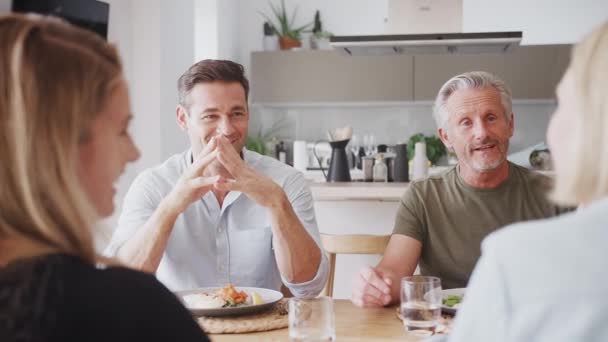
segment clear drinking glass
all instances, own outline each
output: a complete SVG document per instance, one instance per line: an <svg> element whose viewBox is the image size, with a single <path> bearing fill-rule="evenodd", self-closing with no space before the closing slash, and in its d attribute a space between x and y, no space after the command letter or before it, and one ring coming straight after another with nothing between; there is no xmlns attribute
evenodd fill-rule
<svg viewBox="0 0 608 342"><path fill-rule="evenodd" d="M289 336L292 341L334 341L336 337L335 334L335 320L334 315L333 302L330 297L322 296L321 297L304 299L305 298L291 298L289 301Z"/></svg>
<svg viewBox="0 0 608 342"><path fill-rule="evenodd" d="M375 136L373 135L365 135L364 138L364 142L363 142L366 155L367 156L371 156L375 154L376 152L375 140Z"/></svg>
<svg viewBox="0 0 608 342"><path fill-rule="evenodd" d="M401 312L406 330L410 331L419 330L425 330L432 334L437 326L439 322L441 312L442 290L440 279L436 277L420 276L402 277L401 284Z"/></svg>
<svg viewBox="0 0 608 342"><path fill-rule="evenodd" d="M358 137L355 135L353 135L349 143L349 146L351 151L354 155L358 155L359 148L359 144Z"/></svg>

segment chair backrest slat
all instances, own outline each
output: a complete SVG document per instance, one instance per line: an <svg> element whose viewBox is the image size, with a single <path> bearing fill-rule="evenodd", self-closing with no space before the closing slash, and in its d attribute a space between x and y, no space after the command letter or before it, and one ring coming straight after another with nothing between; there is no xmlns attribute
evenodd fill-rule
<svg viewBox="0 0 608 342"><path fill-rule="evenodd" d="M329 254L330 266L330 271L327 283L322 293L324 295L333 296L333 289L335 270L335 264L336 254L383 254L386 247L390 239L390 235L340 235L320 234L321 240L325 252Z"/></svg>

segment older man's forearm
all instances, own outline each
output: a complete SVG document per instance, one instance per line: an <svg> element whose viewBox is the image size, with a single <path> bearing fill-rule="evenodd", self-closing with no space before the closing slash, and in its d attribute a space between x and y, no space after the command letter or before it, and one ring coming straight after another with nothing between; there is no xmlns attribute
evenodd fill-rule
<svg viewBox="0 0 608 342"><path fill-rule="evenodd" d="M320 248L304 227L295 213L290 203L284 193L278 197L277 203L270 209L272 218L273 242L278 268L284 278L291 283L302 283L312 280L316 275L320 265L322 256Z"/></svg>

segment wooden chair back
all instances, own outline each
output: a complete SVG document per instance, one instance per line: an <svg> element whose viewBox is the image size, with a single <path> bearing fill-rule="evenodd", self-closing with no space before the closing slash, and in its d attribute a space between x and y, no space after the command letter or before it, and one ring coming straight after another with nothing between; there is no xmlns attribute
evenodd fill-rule
<svg viewBox="0 0 608 342"><path fill-rule="evenodd" d="M325 251L329 256L330 270L328 280L322 294L329 296L333 296L333 290L335 271L336 254L383 254L386 247L390 239L390 235L342 235L320 234L321 241Z"/></svg>

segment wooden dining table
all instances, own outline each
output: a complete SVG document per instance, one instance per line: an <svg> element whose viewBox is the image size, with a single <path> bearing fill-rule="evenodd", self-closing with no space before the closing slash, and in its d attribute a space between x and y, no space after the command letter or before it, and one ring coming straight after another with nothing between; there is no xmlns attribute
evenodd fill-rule
<svg viewBox="0 0 608 342"><path fill-rule="evenodd" d="M421 337L407 333L402 322L397 316L395 306L379 308L360 308L354 305L348 300L339 300L334 300L334 305L336 332L336 341L353 342L363 341L370 342L376 341L380 342L399 341L414 341L421 340ZM262 341L266 342L279 341L289 341L288 328L270 331L241 334L211 334L210 337L213 342L252 341Z"/></svg>

